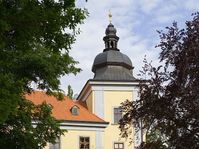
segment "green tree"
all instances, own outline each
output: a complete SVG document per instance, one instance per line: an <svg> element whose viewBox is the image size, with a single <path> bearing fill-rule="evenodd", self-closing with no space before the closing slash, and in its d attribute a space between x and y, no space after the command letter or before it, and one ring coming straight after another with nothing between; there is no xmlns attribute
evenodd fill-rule
<svg viewBox="0 0 199 149"><path fill-rule="evenodd" d="M67 96L71 98L72 100L73 98L73 90L71 86L72 85L68 85L67 94Z"/></svg>
<svg viewBox="0 0 199 149"><path fill-rule="evenodd" d="M186 22L186 28L181 30L177 27L177 23L175 21L172 27L166 27L167 32L159 31L160 38L161 40L158 46L162 50L160 54L160 61L165 64L156 68L151 65L152 64L146 62L142 74L148 76L149 80L146 82L141 81L140 86L140 100L131 102L127 101L122 104L123 110L125 114L120 122L121 133L124 137L128 137L128 130L132 123L138 127L140 121L142 121L142 126L141 128L146 130L146 136L148 141L142 144L141 148L157 148L158 144L160 148L177 149L199 149L199 74L199 14L198 12L193 15L193 20Z"/></svg>
<svg viewBox="0 0 199 149"><path fill-rule="evenodd" d="M76 74L81 70L75 67L76 61L68 54L71 48L71 44L75 43L75 38L79 31L78 25L81 24L87 15L87 11L76 7L74 0L0 0L0 114L0 144L1 148L19 148L23 149L28 148L41 148L45 145L47 141L53 142L55 138L62 133L57 122L50 115L51 111L45 103L39 106L34 105L25 99L24 94L33 92L32 84L36 84L38 89L45 90L48 94L53 95L60 99L64 96L59 88L60 83L59 78L64 75L71 73ZM31 124L32 119L40 123L34 128Z"/></svg>

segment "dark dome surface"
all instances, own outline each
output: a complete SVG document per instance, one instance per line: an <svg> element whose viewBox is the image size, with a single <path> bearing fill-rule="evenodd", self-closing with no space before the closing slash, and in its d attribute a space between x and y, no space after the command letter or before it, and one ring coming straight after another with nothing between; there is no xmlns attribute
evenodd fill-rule
<svg viewBox="0 0 199 149"><path fill-rule="evenodd" d="M105 32L106 35L115 35L117 31L114 27L114 25L110 23L107 28Z"/></svg>
<svg viewBox="0 0 199 149"><path fill-rule="evenodd" d="M122 66L128 69L133 69L131 60L130 59L127 55L124 54L119 51L113 50L108 50L110 51L106 51L101 53L96 56L93 64L92 71L95 72L95 70L106 65L111 65Z"/></svg>

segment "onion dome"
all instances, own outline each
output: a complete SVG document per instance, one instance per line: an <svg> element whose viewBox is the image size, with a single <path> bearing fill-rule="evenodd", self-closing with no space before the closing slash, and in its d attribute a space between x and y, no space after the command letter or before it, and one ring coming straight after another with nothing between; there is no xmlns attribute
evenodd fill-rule
<svg viewBox="0 0 199 149"><path fill-rule="evenodd" d="M92 70L94 73L95 74L93 79L96 80L135 80L135 79L132 72L133 68L132 63L129 57L126 55L120 52L120 51L117 47L117 45L119 38L116 34L116 32L117 32L112 23L110 23L107 27L105 32L106 36L103 39L105 43L105 48L102 53L98 54L95 58L93 65Z"/></svg>

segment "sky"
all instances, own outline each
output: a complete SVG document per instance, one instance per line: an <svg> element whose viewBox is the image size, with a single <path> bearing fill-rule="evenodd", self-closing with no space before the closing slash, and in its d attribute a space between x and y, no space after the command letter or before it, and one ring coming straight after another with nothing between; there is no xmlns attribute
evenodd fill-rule
<svg viewBox="0 0 199 149"><path fill-rule="evenodd" d="M112 16L112 22L117 30L117 35L120 39L118 42L118 47L121 52L129 56L132 61L134 68L133 73L136 78L143 65L143 59L146 54L147 61L151 61L154 66L160 65L159 64L158 56L160 51L161 50L154 47L159 43L159 36L156 30L161 30L165 31L165 26L171 26L174 21L178 21L177 22L180 28L185 27L185 21L193 19L192 18L191 14L199 10L199 0L88 0L88 2L85 0L77 0L76 5L81 8L85 8L89 11L89 15L83 24L79 26L81 31L80 35L78 35L75 43L72 47L70 54L79 64L75 65L83 70L75 76L72 74L61 77L61 89L67 93L67 86L71 84L74 94L79 94L88 79L92 79L94 75L91 70L94 59L96 55L102 52L105 47L103 40L103 38L105 35L105 30L109 22L108 16L109 10L111 10Z"/></svg>

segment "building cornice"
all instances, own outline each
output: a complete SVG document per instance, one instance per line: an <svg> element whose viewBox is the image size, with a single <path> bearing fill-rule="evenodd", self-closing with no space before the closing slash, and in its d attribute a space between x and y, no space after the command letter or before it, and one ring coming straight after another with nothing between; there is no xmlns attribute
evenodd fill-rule
<svg viewBox="0 0 199 149"><path fill-rule="evenodd" d="M59 124L62 126L74 126L85 127L89 127L102 128L106 128L108 126L109 122L97 122L89 121L91 122L87 121L64 121Z"/></svg>
<svg viewBox="0 0 199 149"><path fill-rule="evenodd" d="M72 130L104 130L109 124L109 122L102 122L86 121L80 121L66 120L62 120L60 121L59 119L60 123L60 127L61 129ZM34 126L36 126L38 123L38 121L33 121L32 124Z"/></svg>
<svg viewBox="0 0 199 149"><path fill-rule="evenodd" d="M140 80L136 79L137 80L116 80L118 81L112 80L99 80L89 79L84 86L81 91L78 97L77 96L77 100L80 100L85 101L85 100L91 92L93 88L91 87L98 87L102 86L107 87L108 91L110 88L111 87L118 87L120 86L124 88L124 89L128 89L128 87L135 87L137 88L139 86ZM108 87L109 85L109 89Z"/></svg>

